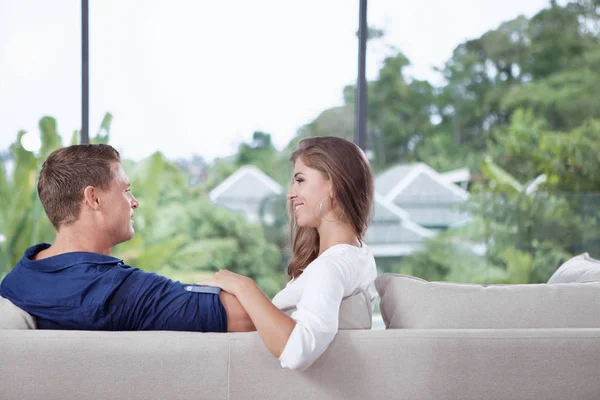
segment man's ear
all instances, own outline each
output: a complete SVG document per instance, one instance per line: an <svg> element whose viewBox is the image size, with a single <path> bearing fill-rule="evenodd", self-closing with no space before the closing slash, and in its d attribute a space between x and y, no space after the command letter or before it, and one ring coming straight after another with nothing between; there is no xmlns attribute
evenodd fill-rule
<svg viewBox="0 0 600 400"><path fill-rule="evenodd" d="M92 186L87 186L84 190L84 204L94 210L98 210L98 209L100 205L100 201L98 197L98 192L96 188Z"/></svg>

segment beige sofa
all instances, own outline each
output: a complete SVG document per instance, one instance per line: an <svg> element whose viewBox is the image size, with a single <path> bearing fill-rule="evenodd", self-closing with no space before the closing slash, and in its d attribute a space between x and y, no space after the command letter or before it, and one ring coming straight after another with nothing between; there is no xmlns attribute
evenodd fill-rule
<svg viewBox="0 0 600 400"><path fill-rule="evenodd" d="M600 394L600 329L481 330L397 330L341 331L325 354L306 372L283 370L266 349L256 333L214 334L172 332L101 332L0 330L0 398L4 400L137 399L141 400L158 399L184 400L195 399L410 399L544 399L598 400Z"/></svg>
<svg viewBox="0 0 600 400"><path fill-rule="evenodd" d="M265 348L257 333L213 334L177 332L98 332L33 330L27 316L7 321L9 313L0 309L0 317L4 316L4 327L22 328L0 330L0 399L174 399L366 399L379 398L402 399L579 399L600 399L600 283L582 284L489 286L435 283L397 275L378 277L377 286L387 330L342 330L322 357L305 372L284 370Z"/></svg>

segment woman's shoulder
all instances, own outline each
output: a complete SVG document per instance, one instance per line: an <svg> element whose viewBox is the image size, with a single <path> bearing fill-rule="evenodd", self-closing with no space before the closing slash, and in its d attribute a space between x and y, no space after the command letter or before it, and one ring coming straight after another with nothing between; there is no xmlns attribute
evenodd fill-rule
<svg viewBox="0 0 600 400"><path fill-rule="evenodd" d="M353 264L363 264L366 262L374 262L374 257L370 249L364 244L360 247L346 244L339 244L331 247L322 253L317 259L322 258L330 258L344 259Z"/></svg>
<svg viewBox="0 0 600 400"><path fill-rule="evenodd" d="M331 254L353 254L357 255L364 254L369 254L370 250L368 246L364 243L360 246L353 245L349 244L341 243L342 244L337 244L330 247L320 255Z"/></svg>
<svg viewBox="0 0 600 400"><path fill-rule="evenodd" d="M335 245L326 250L309 265L306 270L319 270L324 267L330 269L333 267L346 272L351 272L353 276L354 273L371 269L376 270L374 257L366 245L360 247L343 244Z"/></svg>

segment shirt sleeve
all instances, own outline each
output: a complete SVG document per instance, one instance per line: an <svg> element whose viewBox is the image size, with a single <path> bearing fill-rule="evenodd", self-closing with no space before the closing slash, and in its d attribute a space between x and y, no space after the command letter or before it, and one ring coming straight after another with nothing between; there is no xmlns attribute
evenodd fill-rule
<svg viewBox="0 0 600 400"><path fill-rule="evenodd" d="M114 330L165 330L211 332L226 332L226 317L218 294L202 293L197 293L186 290L184 284L169 279L159 275L136 270L125 279L111 300L111 317Z"/></svg>
<svg viewBox="0 0 600 400"><path fill-rule="evenodd" d="M292 369L305 370L325 351L334 338L338 329L339 311L340 305L347 287L352 278L352 272L347 262L342 257L318 257L303 273L301 278L305 280L303 292L295 310L290 317L295 320L296 324L279 359L282 367Z"/></svg>

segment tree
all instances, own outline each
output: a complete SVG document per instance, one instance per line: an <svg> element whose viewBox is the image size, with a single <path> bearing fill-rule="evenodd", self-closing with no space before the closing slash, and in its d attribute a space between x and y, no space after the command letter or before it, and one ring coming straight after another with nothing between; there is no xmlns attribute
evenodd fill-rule
<svg viewBox="0 0 600 400"><path fill-rule="evenodd" d="M392 266L390 271L410 274L433 280L509 283L546 282L558 266L572 256L585 252L596 255L600 240L600 211L597 206L600 195L600 181L596 172L600 167L600 121L589 120L569 133L553 132L530 112L518 110L513 115L510 126L498 140L496 156L508 171L487 156L481 166L483 180L473 185L467 209L473 220L466 225L444 232L428 242L424 250L410 256ZM475 250L483 247L485 255L478 255Z"/></svg>
<svg viewBox="0 0 600 400"><path fill-rule="evenodd" d="M37 175L43 161L52 151L61 146L61 138L56 129L56 121L49 117L43 117L39 123L41 146L38 155L26 150L21 143L26 132L22 131L18 132L16 141L10 146L10 153L14 164L12 177L8 177L0 161L0 205L0 232L5 238L0 244L0 277L7 273L23 255L26 248L35 243L52 241L53 235L53 227L44 212L41 204L37 198Z"/></svg>
<svg viewBox="0 0 600 400"><path fill-rule="evenodd" d="M531 281L544 283L561 262L572 256L586 251L594 254L600 242L600 233L597 227L600 220L597 204L600 181L595 172L600 166L600 125L598 121L590 120L569 133L552 132L546 128L542 121L536 121L531 113L516 111L510 128L502 141L505 145L503 162L515 169L522 168L521 177L528 182L523 183L489 159L481 166L486 180L477 185L471 199L471 213L484 221L486 229L486 242L489 247L488 257L493 260L504 258L512 251L532 255Z"/></svg>
<svg viewBox="0 0 600 400"><path fill-rule="evenodd" d="M406 67L410 65L409 61L400 51L385 59L378 78L374 81L368 83L368 93L367 97L368 107L368 141L367 146L373 153L372 162L377 170L381 170L390 165L400 162L408 162L417 160L415 149L418 143L426 140L433 131L431 117L434 112L434 101L433 88L427 81L423 81L411 79L404 75ZM355 95L355 86L347 86L344 90L344 94L346 106L345 110L353 110ZM346 129L341 132L345 138L350 132ZM347 126L350 119L347 115L345 119Z"/></svg>
<svg viewBox="0 0 600 400"><path fill-rule="evenodd" d="M473 151L484 150L492 125L506 123L508 116L501 108L501 100L506 92L511 86L519 84L528 78L524 72L530 59L529 54L527 31L528 22L526 18L520 17L502 24L498 29L487 32L480 38L468 41L458 46L442 71L447 83L440 91L438 102L442 120L439 128L451 132L456 144L466 145Z"/></svg>
<svg viewBox="0 0 600 400"><path fill-rule="evenodd" d="M597 95L597 89L600 85L600 77L597 72L600 67L600 41L597 48L588 52L576 62L571 62L572 66L568 69L559 71L532 82L511 88L507 95L502 101L502 106L512 114L516 109L525 108L531 110L537 116L546 120L550 129L557 131L568 131L578 127L585 118L600 118L600 100Z"/></svg>
<svg viewBox="0 0 600 400"><path fill-rule="evenodd" d="M270 134L258 131L253 133L251 144L242 143L239 147L236 157L235 164L239 167L250 164L254 165L275 180L280 182L287 181L290 175L286 174L292 171L285 167L289 164L286 160L282 160L281 156L278 150L273 146Z"/></svg>
<svg viewBox="0 0 600 400"><path fill-rule="evenodd" d="M354 108L348 105L343 106L330 108L322 112L316 119L300 128L297 135L297 139L301 139L309 137L324 136L332 136L341 137L351 141L354 139ZM289 150L290 155L296 147L298 140L295 140L290 143Z"/></svg>
<svg viewBox="0 0 600 400"><path fill-rule="evenodd" d="M557 72L572 68L590 47L598 47L597 38L582 28L581 18L590 15L586 9L575 3L571 3L564 7L559 6L554 3L547 9L541 11L530 20L528 31L531 42L531 54L535 62L531 63L529 69L534 79L547 77Z"/></svg>
<svg viewBox="0 0 600 400"><path fill-rule="evenodd" d="M253 165L278 182L283 184L289 182L292 170L289 162L285 156L285 151L283 155L276 149L272 143L271 134L259 131L254 132L250 143L241 143L238 148L238 152L232 156L216 160L211 168L207 168L207 174L208 178L205 183L203 189L207 191L211 190L239 168L245 165Z"/></svg>
<svg viewBox="0 0 600 400"><path fill-rule="evenodd" d="M572 130L586 117L597 116L599 108L594 89L600 84L596 73L600 57L597 53L600 45L598 31L593 28L598 19L597 7L578 3L571 3L563 7L554 4L549 8L541 11L529 21L523 16L502 24L499 28L486 33L480 38L468 41L458 46L442 71L447 82L438 96L438 108L441 112L442 122L438 127L452 132L456 143L467 144L475 153L488 149L491 136L496 128L506 127L513 112L520 108L532 109L536 116L544 116L552 130Z"/></svg>

